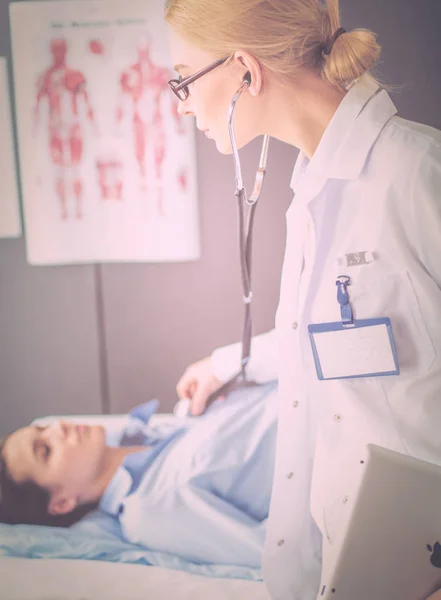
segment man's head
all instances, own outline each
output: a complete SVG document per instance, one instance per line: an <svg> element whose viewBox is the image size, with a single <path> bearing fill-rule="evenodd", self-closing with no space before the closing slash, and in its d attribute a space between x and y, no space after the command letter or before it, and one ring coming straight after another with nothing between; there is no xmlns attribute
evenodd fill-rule
<svg viewBox="0 0 441 600"><path fill-rule="evenodd" d="M68 526L96 507L100 499L101 479L105 469L106 453L105 432L101 426L91 426L57 421L45 427L30 426L17 430L6 438L0 448L0 521L11 523L23 523L62 526Z"/></svg>

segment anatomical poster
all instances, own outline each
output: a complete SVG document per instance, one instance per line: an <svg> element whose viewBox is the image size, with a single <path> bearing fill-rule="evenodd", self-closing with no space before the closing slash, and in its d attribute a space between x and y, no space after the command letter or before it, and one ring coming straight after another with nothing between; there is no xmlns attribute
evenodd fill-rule
<svg viewBox="0 0 441 600"><path fill-rule="evenodd" d="M163 0L64 1L17 2L10 5L15 95L28 263L39 265L117 261L136 262L187 261L199 258L199 234L194 123L177 112L178 100L168 87L167 81L175 76L170 60Z"/></svg>
<svg viewBox="0 0 441 600"><path fill-rule="evenodd" d="M17 237L21 235L21 227L19 211L19 203L13 145L12 126L6 60L4 57L0 57L0 180L1 184L0 197L0 237Z"/></svg>

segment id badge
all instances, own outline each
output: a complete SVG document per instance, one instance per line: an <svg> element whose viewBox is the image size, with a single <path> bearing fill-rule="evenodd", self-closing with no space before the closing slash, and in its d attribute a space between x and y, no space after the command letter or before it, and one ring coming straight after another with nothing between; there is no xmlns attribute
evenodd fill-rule
<svg viewBox="0 0 441 600"><path fill-rule="evenodd" d="M336 282L338 289L337 298L340 305L342 318L341 322L310 324L308 328L318 379L322 380L369 377L399 375L399 366L391 323L388 317L360 320L354 320L347 290L350 280L348 276L340 276Z"/></svg>

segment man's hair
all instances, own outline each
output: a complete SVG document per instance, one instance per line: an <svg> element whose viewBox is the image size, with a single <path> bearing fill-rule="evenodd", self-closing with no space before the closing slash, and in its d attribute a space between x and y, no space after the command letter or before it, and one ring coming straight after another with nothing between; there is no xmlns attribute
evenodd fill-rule
<svg viewBox="0 0 441 600"><path fill-rule="evenodd" d="M69 527L75 523L98 506L98 502L79 505L68 514L54 515L50 514L48 510L50 495L49 491L31 480L18 483L14 480L9 472L3 453L3 450L7 437L0 442L0 522L8 524L21 524L40 525L56 527Z"/></svg>

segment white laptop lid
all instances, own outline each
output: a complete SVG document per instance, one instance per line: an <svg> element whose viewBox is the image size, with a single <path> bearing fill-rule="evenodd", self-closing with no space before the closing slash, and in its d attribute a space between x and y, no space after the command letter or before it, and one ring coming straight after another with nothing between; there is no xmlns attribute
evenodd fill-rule
<svg viewBox="0 0 441 600"><path fill-rule="evenodd" d="M366 468L352 511L345 534L338 550L334 568L329 574L328 580L322 579L318 600L424 600L441 585L441 467L373 445L368 445L368 459L365 464Z"/></svg>

